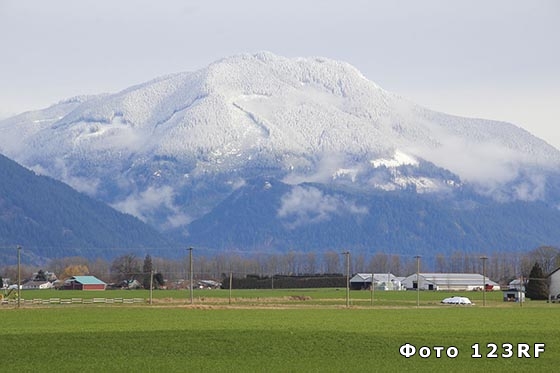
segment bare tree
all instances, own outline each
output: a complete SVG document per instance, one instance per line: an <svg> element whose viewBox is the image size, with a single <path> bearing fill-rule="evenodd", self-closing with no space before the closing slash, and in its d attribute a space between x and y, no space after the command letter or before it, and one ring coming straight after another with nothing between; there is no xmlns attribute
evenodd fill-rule
<svg viewBox="0 0 560 373"><path fill-rule="evenodd" d="M401 256L399 255L391 255L390 266L390 272L398 276L403 275L402 271L403 271L401 260Z"/></svg>
<svg viewBox="0 0 560 373"><path fill-rule="evenodd" d="M448 267L446 259L444 255L442 254L437 254L435 260L435 264L436 266L435 271L438 272L442 273L444 272L448 272Z"/></svg>
<svg viewBox="0 0 560 373"><path fill-rule="evenodd" d="M454 251L450 259L450 272L457 273L463 272L464 270L464 255L465 254L460 251Z"/></svg>
<svg viewBox="0 0 560 373"><path fill-rule="evenodd" d="M98 258L94 261L90 261L88 266L89 270L89 274L97 277L105 281L109 281L109 277L110 267L109 262L101 258Z"/></svg>
<svg viewBox="0 0 560 373"><path fill-rule="evenodd" d="M141 271L139 259L135 255L131 253L119 257L114 260L111 265L111 273L114 280L118 282L125 280L133 280L140 276Z"/></svg>
<svg viewBox="0 0 560 373"><path fill-rule="evenodd" d="M71 264L66 267L59 275L61 279L66 279L75 276L81 276L90 274L88 266L83 264Z"/></svg>
<svg viewBox="0 0 560 373"><path fill-rule="evenodd" d="M341 258L339 252L332 251L328 251L324 253L324 260L325 266L324 268L326 273L342 273L340 262Z"/></svg>
<svg viewBox="0 0 560 373"><path fill-rule="evenodd" d="M49 261L47 268L50 271L64 278L62 275L66 269L71 266L84 266L89 268L89 261L86 257L75 256L73 257L66 257L53 259Z"/></svg>
<svg viewBox="0 0 560 373"><path fill-rule="evenodd" d="M353 256L352 257L352 268L351 272L353 273L362 272L362 273L367 271L368 267L366 263L365 256L363 253L359 253Z"/></svg>
<svg viewBox="0 0 560 373"><path fill-rule="evenodd" d="M317 258L315 253L314 252L310 252L306 254L306 259L305 272L312 274L316 272L317 270Z"/></svg>
<svg viewBox="0 0 560 373"><path fill-rule="evenodd" d="M379 252L375 253L370 262L370 266L371 270L375 273L385 273L390 271L389 264L389 259L387 254Z"/></svg>
<svg viewBox="0 0 560 373"><path fill-rule="evenodd" d="M13 265L11 266L7 266L2 269L3 274L5 278L9 278L12 283L16 283L18 276L18 270L17 266ZM34 267L27 265L20 265L21 280L27 279L31 279L33 276L34 271L35 273Z"/></svg>
<svg viewBox="0 0 560 373"><path fill-rule="evenodd" d="M527 256L531 259L533 263L536 262L538 263L544 274L548 274L552 272L560 266L560 250L557 248L549 246L541 246L531 251Z"/></svg>

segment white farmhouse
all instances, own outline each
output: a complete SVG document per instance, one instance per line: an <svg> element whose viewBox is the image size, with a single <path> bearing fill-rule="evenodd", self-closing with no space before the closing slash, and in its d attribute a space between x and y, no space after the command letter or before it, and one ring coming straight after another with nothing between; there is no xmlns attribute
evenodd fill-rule
<svg viewBox="0 0 560 373"><path fill-rule="evenodd" d="M52 283L48 281L29 281L22 285L22 289L29 290L36 290L40 289L40 290L53 288L52 287Z"/></svg>

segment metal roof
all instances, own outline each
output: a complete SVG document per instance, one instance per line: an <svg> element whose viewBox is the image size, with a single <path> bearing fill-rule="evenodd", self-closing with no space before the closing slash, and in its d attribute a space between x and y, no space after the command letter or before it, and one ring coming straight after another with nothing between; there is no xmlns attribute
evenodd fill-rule
<svg viewBox="0 0 560 373"><path fill-rule="evenodd" d="M497 286L498 284L490 279L486 275L485 279L482 274L472 273L419 273L419 276L426 280L439 286L443 286L462 285L472 285L477 286L482 284L483 282L490 285ZM413 278L417 275L415 274L408 276Z"/></svg>
<svg viewBox="0 0 560 373"><path fill-rule="evenodd" d="M387 282L395 280L395 281L399 279L391 273L373 273L373 277L375 282ZM372 273L357 273L355 276L350 279L350 282L355 282L359 283L364 282L371 282Z"/></svg>
<svg viewBox="0 0 560 373"><path fill-rule="evenodd" d="M74 276L70 279L72 279L84 285L98 285L100 284L105 285L107 284L94 276Z"/></svg>

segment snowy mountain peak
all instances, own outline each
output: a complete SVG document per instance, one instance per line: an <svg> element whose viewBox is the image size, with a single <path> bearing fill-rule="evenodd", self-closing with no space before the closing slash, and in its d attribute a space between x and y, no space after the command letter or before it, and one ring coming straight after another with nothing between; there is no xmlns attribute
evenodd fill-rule
<svg viewBox="0 0 560 373"><path fill-rule="evenodd" d="M209 194L213 203L244 182L244 178L266 173L289 184L348 182L368 188L404 187L413 184L420 190L437 190L456 181L436 180L437 175L422 175L422 161L453 172L463 180L477 185L484 193L503 195L502 186L518 197L543 198L541 170L555 170L560 164L560 152L522 129L507 123L458 117L430 111L382 89L349 64L324 58L286 58L267 52L223 58L198 71L172 74L112 94L70 99L43 110L23 114L0 122L0 152L35 170L57 178L148 221L156 220L166 226L180 226L212 208L209 204L198 205L194 192L186 189L197 187ZM409 175L398 172L384 174L382 168L415 167L417 175ZM208 176L219 186L206 186ZM528 175L521 185L515 180Z"/></svg>

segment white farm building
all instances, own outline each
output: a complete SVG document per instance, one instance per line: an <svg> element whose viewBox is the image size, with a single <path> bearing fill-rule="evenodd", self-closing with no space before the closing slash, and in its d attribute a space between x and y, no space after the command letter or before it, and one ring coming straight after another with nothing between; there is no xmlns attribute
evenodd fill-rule
<svg viewBox="0 0 560 373"><path fill-rule="evenodd" d="M397 277L391 273L359 273L350 278L350 286L352 290L370 289L371 284L373 275L373 282L376 290L390 291L391 290L405 290L401 283L402 278Z"/></svg>
<svg viewBox="0 0 560 373"><path fill-rule="evenodd" d="M549 291L550 297L556 301L560 301L560 267L550 273L548 277L550 282L549 287Z"/></svg>
<svg viewBox="0 0 560 373"><path fill-rule="evenodd" d="M472 273L414 273L405 278L401 283L408 289L418 289L418 281L420 290L460 291L465 291L482 290L486 284L487 290L500 290L499 284L480 274Z"/></svg>

